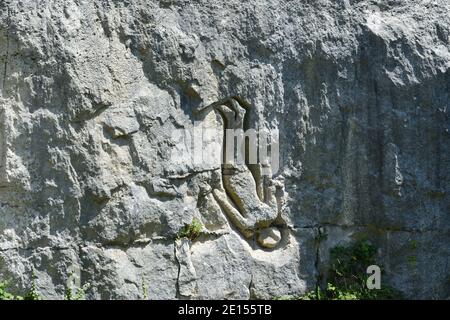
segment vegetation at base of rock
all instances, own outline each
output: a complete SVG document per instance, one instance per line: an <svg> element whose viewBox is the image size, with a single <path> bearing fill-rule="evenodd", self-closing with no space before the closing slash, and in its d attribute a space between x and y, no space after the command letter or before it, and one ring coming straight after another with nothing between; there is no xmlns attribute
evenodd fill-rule
<svg viewBox="0 0 450 320"><path fill-rule="evenodd" d="M8 281L0 281L0 300L43 300L38 293L37 288L36 281L37 277L33 271L31 279L32 279L30 288L24 296L17 295L13 294L8 291ZM64 295L64 300L85 300L85 291L90 285L86 283L83 287L77 287L70 285L65 288ZM69 276L69 282L73 283L73 272Z"/></svg>
<svg viewBox="0 0 450 320"><path fill-rule="evenodd" d="M202 224L198 220L194 218L191 223L185 225L179 232L177 237L178 239L183 238L187 238L192 241L193 241L198 238L201 233L202 229Z"/></svg>
<svg viewBox="0 0 450 320"><path fill-rule="evenodd" d="M65 291L64 300L84 300L85 298L85 288L77 288L73 289L68 287Z"/></svg>
<svg viewBox="0 0 450 320"><path fill-rule="evenodd" d="M368 266L377 264L376 259L377 249L367 241L360 241L348 247L339 246L335 247L330 250L330 268L328 278L328 283L326 289L322 294L318 288L316 295L321 298L320 294L328 299L343 299L347 300L358 299L391 299L400 298L402 294L394 289L384 285L379 289L368 289L366 283L369 275L366 272Z"/></svg>
<svg viewBox="0 0 450 320"><path fill-rule="evenodd" d="M32 281L30 290L28 291L24 297L24 300L41 300L41 299L37 291L37 287L36 282L37 277L34 271L33 270L32 277Z"/></svg>
<svg viewBox="0 0 450 320"><path fill-rule="evenodd" d="M367 241L360 241L348 247L339 246L335 247L330 250L330 263L328 273L328 281L325 290L318 287L315 290L300 296L286 296L276 297L277 300L367 300L390 299L401 299L403 295L399 291L382 284L381 289L368 289L366 283L368 276L366 272L368 266L376 264L376 248Z"/></svg>
<svg viewBox="0 0 450 320"><path fill-rule="evenodd" d="M143 277L142 278L141 283L142 299L144 300L148 300L148 295L147 286L145 285L145 281Z"/></svg>
<svg viewBox="0 0 450 320"><path fill-rule="evenodd" d="M5 281L1 282L0 283L0 300L16 300L16 296L12 294L7 291L7 286L8 286L7 282L3 282Z"/></svg>
<svg viewBox="0 0 450 320"><path fill-rule="evenodd" d="M33 271L32 278L32 282L30 290L23 296L13 294L13 293L8 292L8 282L6 281L0 281L0 300L41 300L41 299L37 292L36 287L36 276Z"/></svg>
<svg viewBox="0 0 450 320"><path fill-rule="evenodd" d="M278 300L361 300L384 299L400 299L402 296L401 292L387 286L382 285L382 289L368 289L366 283L368 275L366 272L368 266L376 264L376 248L367 241L360 241L348 247L337 246L330 250L330 256L327 285L325 289L318 288L301 296L291 295L280 296L273 299ZM37 278L33 270L31 285L29 291L23 296L11 294L8 290L8 283L4 281L0 281L0 300L42 300L37 291L36 280ZM186 237L191 240L195 240L200 235L202 228L202 224L194 218L191 223L184 226L177 237L180 238ZM85 290L89 285L87 284L79 288L70 285L65 289L64 300L81 300L85 298ZM142 278L142 288L143 299L148 299L147 289ZM69 274L69 282L71 282L73 274Z"/></svg>
<svg viewBox="0 0 450 320"><path fill-rule="evenodd" d="M64 296L64 300L84 300L85 298L85 291L89 286L89 284L87 284L80 288L78 288L66 287Z"/></svg>
<svg viewBox="0 0 450 320"><path fill-rule="evenodd" d="M88 283L85 284L81 287L77 287L76 284L74 273L75 272L71 271L68 276L68 284L66 288L65 289L64 296L64 300L84 300L85 298L85 290L91 285Z"/></svg>

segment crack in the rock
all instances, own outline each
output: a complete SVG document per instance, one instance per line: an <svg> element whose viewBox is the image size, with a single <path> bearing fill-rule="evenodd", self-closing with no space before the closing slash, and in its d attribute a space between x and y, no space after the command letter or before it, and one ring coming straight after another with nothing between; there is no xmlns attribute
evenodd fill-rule
<svg viewBox="0 0 450 320"><path fill-rule="evenodd" d="M9 1L7 4L7 22L6 41L6 53L4 65L4 70L2 88L2 94L4 94L4 90L6 85L6 80L8 64L9 55L10 45L10 40L9 31L11 23L11 15L9 5Z"/></svg>
<svg viewBox="0 0 450 320"><path fill-rule="evenodd" d="M73 247L58 247L46 246L44 247L24 247L26 248L20 247L14 247L3 249L0 248L0 252L17 251L25 251L42 250L51 249L49 250L60 251L74 249Z"/></svg>
<svg viewBox="0 0 450 320"><path fill-rule="evenodd" d="M253 283L253 274L251 274L251 276L248 288L249 288L249 300L256 299L256 298L252 292L253 290L252 291Z"/></svg>
<svg viewBox="0 0 450 320"><path fill-rule="evenodd" d="M220 166L216 168L206 169L202 170L194 171L185 172L187 173L180 175L175 175L169 176L166 178L176 180L181 180L186 179L194 175L210 172L221 170Z"/></svg>
<svg viewBox="0 0 450 320"><path fill-rule="evenodd" d="M141 248L146 246L152 243L165 242L167 243L173 241L173 238L153 238L149 239L144 239L147 241L135 241L128 243L103 243L75 242L73 246L65 247L52 246L32 247L14 247L3 249L0 248L0 252L4 252L16 250L17 251L47 250L48 249L58 251L66 250L89 247L90 246L96 247L102 249L122 249L124 250L132 248Z"/></svg>
<svg viewBox="0 0 450 320"><path fill-rule="evenodd" d="M422 229L424 230L419 229L397 228L381 227L377 227L373 225L367 224L359 224L345 225L329 223L321 223L323 224L305 225L288 225L288 228L292 230L299 229L313 229L321 227L335 227L344 229L359 228L370 228L374 229L378 231L391 232L403 232L416 233L439 232L449 232L450 229Z"/></svg>
<svg viewBox="0 0 450 320"><path fill-rule="evenodd" d="M176 297L174 297L178 299L181 297L179 285L179 281L181 272L181 264L179 260L178 261L177 250L177 245L175 241L174 244L174 257L178 267L177 276L175 285L176 293Z"/></svg>
<svg viewBox="0 0 450 320"><path fill-rule="evenodd" d="M320 261L320 246L321 242L320 240L323 233L322 232L320 227L317 227L317 229L318 235L316 240L317 242L316 250L315 255L314 267L316 271L315 284L315 290L317 295L320 289L320 283L322 279L322 276L319 269Z"/></svg>

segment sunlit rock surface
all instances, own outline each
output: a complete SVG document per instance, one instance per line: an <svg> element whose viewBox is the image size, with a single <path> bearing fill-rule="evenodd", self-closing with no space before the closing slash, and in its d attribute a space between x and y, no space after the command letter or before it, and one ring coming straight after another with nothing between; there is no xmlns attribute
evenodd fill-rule
<svg viewBox="0 0 450 320"><path fill-rule="evenodd" d="M39 294L49 299L61 299L70 273L77 274L80 286L90 283L85 295L90 299L265 298L302 294L324 281L329 248L367 237L379 248L378 258L384 269L383 282L401 290L408 298L445 298L450 296L450 130L449 114L450 74L450 3L446 1L353 1L223 0L189 1L42 0L38 1L0 1L0 279L11 280L12 290L22 294L28 289L34 269ZM280 165L272 177L281 186L277 195L279 215L273 222L282 238L272 249L259 246L256 234L239 231L212 195L221 184L221 162L214 158L202 163L183 156L186 146L173 139L175 130L193 131L195 123L221 129L225 124L213 111L198 115L195 110L232 96L248 108L246 126L279 132ZM195 218L203 224L202 234L194 240L176 239L181 228ZM218 154L223 141L215 135L203 138L208 154Z"/></svg>

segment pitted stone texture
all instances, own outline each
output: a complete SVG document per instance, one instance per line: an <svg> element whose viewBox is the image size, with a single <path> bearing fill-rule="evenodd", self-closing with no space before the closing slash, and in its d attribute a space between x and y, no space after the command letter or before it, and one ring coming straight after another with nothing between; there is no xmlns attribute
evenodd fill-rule
<svg viewBox="0 0 450 320"><path fill-rule="evenodd" d="M32 270L36 269L38 289L47 298L62 298L66 282L65 269L82 269L81 284L90 283L87 298L141 298L142 282L147 286L150 298L181 298L177 288L180 266L175 256L175 240L179 229L195 217L204 224L206 233L191 245L190 253L198 290L191 297L224 298L272 297L298 293L314 288L326 265L328 249L337 244L346 244L364 235L379 246L378 260L386 266L385 279L408 297L421 298L449 297L450 167L449 87L450 79L450 4L447 0L425 1L354 1L228 0L182 1L43 0L37 1L0 1L0 279L10 280L18 294L27 291ZM283 240L273 250L259 250L252 237L243 240L215 201L213 193L221 167L213 155L220 152L221 137L207 136L203 148L211 153L208 162L197 163L188 150L192 140L178 141L180 131L192 132L197 121L216 128L221 122L214 115L200 116L193 111L231 96L249 107L247 126L280 132L280 167L275 177L284 183L284 194L277 223L293 232L292 251L283 249ZM276 255L258 264L259 252ZM416 265L409 265L407 257L415 257Z"/></svg>
<svg viewBox="0 0 450 320"><path fill-rule="evenodd" d="M290 230L282 230L282 236L283 240L279 244L276 250L258 250L252 251L252 255L254 262L254 266L252 274L251 297L255 299L271 299L286 296L296 296L305 293L313 281L309 284L310 279L301 274L300 266L307 266L312 261L303 261L298 250L299 243ZM272 275L267 278L267 274Z"/></svg>
<svg viewBox="0 0 450 320"><path fill-rule="evenodd" d="M84 247L81 252L83 265L82 276L85 283L91 284L86 293L90 299L143 299L145 298L153 300L162 299L175 299L177 295L176 285L178 274L178 268L175 256L175 252L173 243L165 242L157 242L142 246L131 247L125 250L118 248L100 248L93 246Z"/></svg>
<svg viewBox="0 0 450 320"><path fill-rule="evenodd" d="M192 263L196 271L197 277L198 294L195 298L202 299L250 299L250 286L252 275L252 260L249 252L241 241L237 235L231 234L222 236L218 239L202 242L195 242L191 248L191 255Z"/></svg>
<svg viewBox="0 0 450 320"><path fill-rule="evenodd" d="M179 294L183 297L190 297L195 296L198 290L196 280L196 271L192 262L191 258L190 247L191 243L187 238L183 238L177 240L175 244L176 258L179 264L178 286Z"/></svg>

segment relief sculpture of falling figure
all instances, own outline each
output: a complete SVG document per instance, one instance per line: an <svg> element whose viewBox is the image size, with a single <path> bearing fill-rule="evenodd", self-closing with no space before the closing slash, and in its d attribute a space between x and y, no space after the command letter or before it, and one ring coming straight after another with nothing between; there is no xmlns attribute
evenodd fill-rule
<svg viewBox="0 0 450 320"><path fill-rule="evenodd" d="M234 134L228 135L225 130L223 146L224 158L222 169L222 185L213 190L213 194L215 199L231 221L246 238L250 238L257 232L267 231L272 232L273 228L267 229L278 216L278 207L275 195L276 189L282 187L271 179L270 164L266 163L248 164L228 159L225 155L227 148L231 142L234 147L234 143L227 140L234 139ZM225 129L231 129L231 133L244 129L244 118L247 110L243 107L233 98L230 98L211 104L197 111L202 112L212 110L216 110L220 115L223 120ZM260 241L258 242L262 245L269 248L273 248L279 241L279 235L275 241L265 245Z"/></svg>

